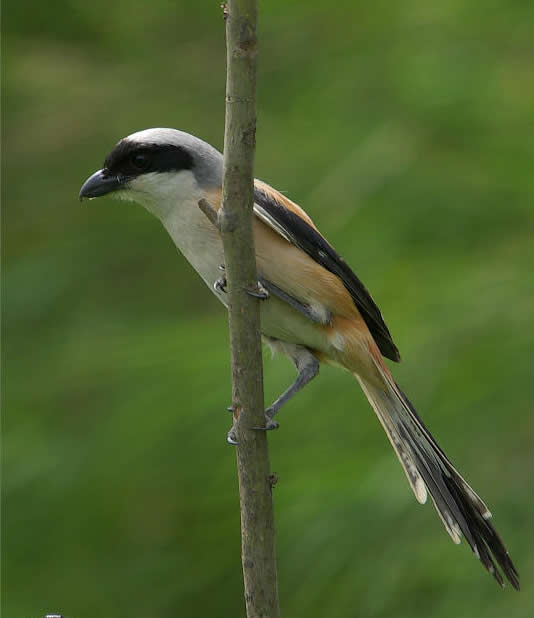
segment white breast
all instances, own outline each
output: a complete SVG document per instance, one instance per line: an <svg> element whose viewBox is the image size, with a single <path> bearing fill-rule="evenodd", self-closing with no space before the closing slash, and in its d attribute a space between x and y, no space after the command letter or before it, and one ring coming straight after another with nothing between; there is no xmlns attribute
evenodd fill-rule
<svg viewBox="0 0 534 618"><path fill-rule="evenodd" d="M222 242L217 231L198 206L198 199L181 203L179 209L172 210L162 222L178 248L210 288L214 291L213 284L223 274L220 268L224 263L224 256ZM224 302L220 294L216 295Z"/></svg>
<svg viewBox="0 0 534 618"><path fill-rule="evenodd" d="M212 290L214 282L223 274L219 268L224 262L222 242L217 231L200 209L197 203L204 195L199 187L193 174L188 169L178 172L145 174L131 181L129 191L125 192L125 196L140 203L160 220L178 248ZM224 302L221 294L216 295Z"/></svg>

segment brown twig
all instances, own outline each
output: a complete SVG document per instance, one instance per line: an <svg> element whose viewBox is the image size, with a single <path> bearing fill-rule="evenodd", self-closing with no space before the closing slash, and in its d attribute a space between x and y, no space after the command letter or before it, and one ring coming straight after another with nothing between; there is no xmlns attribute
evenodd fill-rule
<svg viewBox="0 0 534 618"><path fill-rule="evenodd" d="M270 469L266 432L250 429L265 426L260 328L260 300L246 292L257 288L257 280L254 241L252 230L253 204L253 163L255 144L256 21L257 0L229 0L224 8L227 40L227 74L223 196L221 210L216 214L209 203L198 204L205 214L220 230L224 247L226 274L229 289L228 300L233 391L233 409L241 411L235 419L238 442L237 455L241 516L242 560L246 609L248 618L279 618L279 606L276 570L274 520L272 497L273 478Z"/></svg>
<svg viewBox="0 0 534 618"><path fill-rule="evenodd" d="M218 212L207 199L202 198L198 203L198 205L201 210L206 216L213 225L220 231L221 228L219 220Z"/></svg>

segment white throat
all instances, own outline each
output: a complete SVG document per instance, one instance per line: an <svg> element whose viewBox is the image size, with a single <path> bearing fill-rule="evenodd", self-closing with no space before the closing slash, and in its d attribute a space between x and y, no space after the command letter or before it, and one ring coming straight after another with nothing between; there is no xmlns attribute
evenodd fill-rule
<svg viewBox="0 0 534 618"><path fill-rule="evenodd" d="M178 248L212 290L214 281L222 274L218 267L224 262L222 242L217 231L197 205L199 200L205 196L191 171L183 170L178 172L146 174L132 181L127 191L129 199L137 201L160 220Z"/></svg>

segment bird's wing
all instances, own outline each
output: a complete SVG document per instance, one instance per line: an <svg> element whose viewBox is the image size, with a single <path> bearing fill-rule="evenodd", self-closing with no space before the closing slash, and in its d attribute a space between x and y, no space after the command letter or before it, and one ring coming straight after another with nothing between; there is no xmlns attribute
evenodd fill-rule
<svg viewBox="0 0 534 618"><path fill-rule="evenodd" d="M398 362L400 358L400 354L382 317L380 310L363 284L342 258L318 231L309 216L296 204L265 183L255 180L254 211L257 218L267 225L286 241L301 250L315 262L341 281L366 324L383 356Z"/></svg>

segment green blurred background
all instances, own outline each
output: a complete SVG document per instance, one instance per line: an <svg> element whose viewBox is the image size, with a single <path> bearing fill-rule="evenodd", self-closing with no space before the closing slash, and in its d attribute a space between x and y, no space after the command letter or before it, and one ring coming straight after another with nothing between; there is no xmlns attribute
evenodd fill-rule
<svg viewBox="0 0 534 618"><path fill-rule="evenodd" d="M533 3L517 0L339 2L260 0L257 174L302 204L375 295L404 358L394 373L455 463L487 501L522 576L523 592L501 591L464 545L454 547L431 506L418 506L382 431L351 376L328 368L282 413L280 430L270 436L272 467L281 479L275 490L280 595L284 616L295 618L531 617L534 613L534 461L533 450L534 174ZM225 444L230 388L226 319L221 307L177 252L158 222L136 205L105 199L79 205L78 188L119 138L143 127L170 126L189 131L222 148L226 46L219 2L118 2L63 0L46 3L6 0L4 4L4 372L4 618L37 618L54 610L70 618L167 618L179 616L244 616L240 559L239 513L234 450ZM265 356L266 399L273 399L294 377L288 361Z"/></svg>

